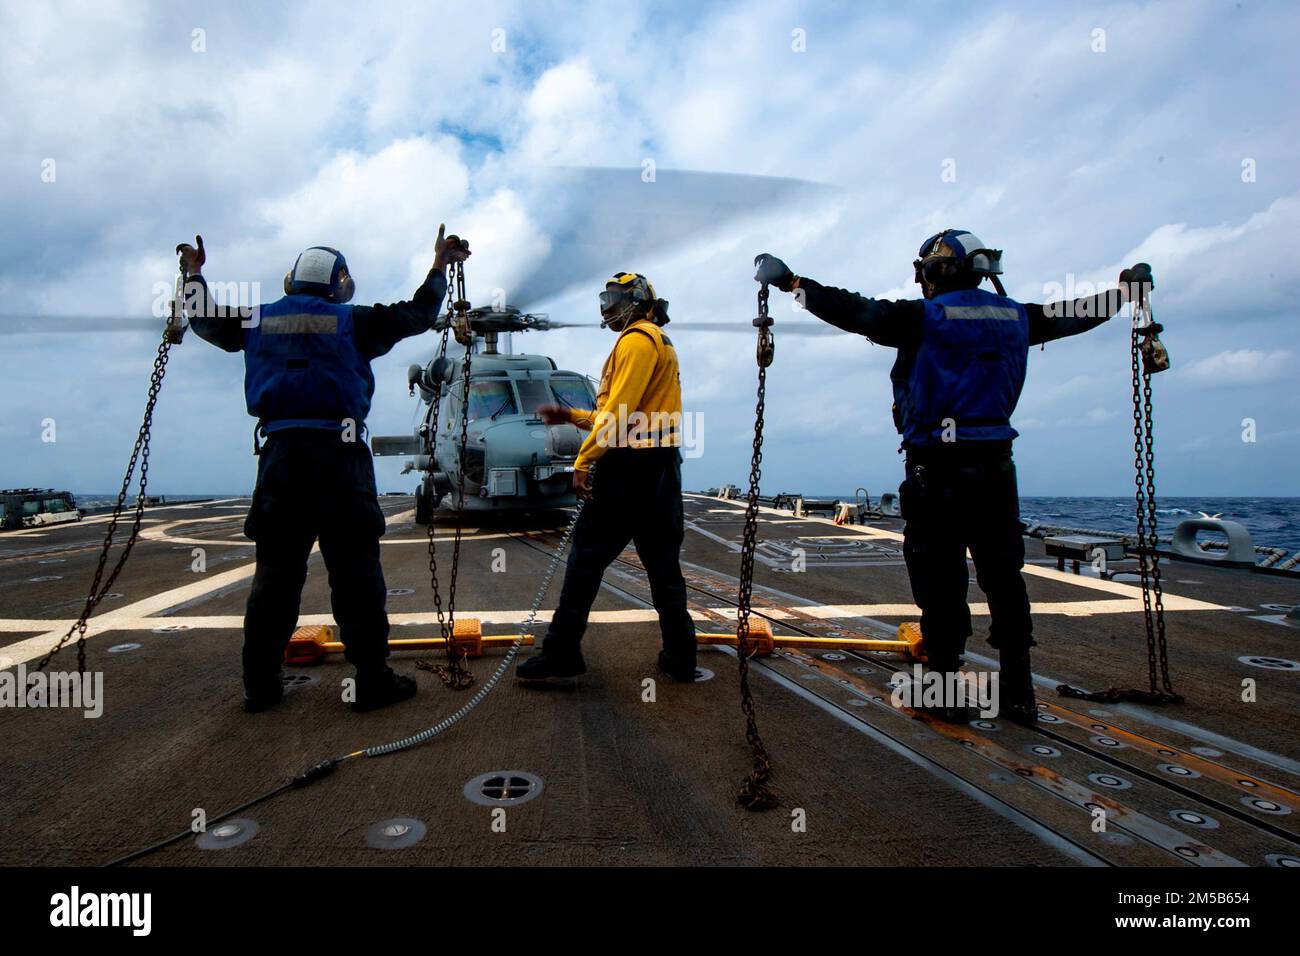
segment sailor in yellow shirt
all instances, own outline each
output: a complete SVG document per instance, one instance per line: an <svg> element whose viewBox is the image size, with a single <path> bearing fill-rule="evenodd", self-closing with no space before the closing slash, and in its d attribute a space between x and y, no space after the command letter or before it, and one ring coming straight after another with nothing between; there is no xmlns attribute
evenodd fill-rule
<svg viewBox="0 0 1300 956"><path fill-rule="evenodd" d="M696 640L680 566L680 551L684 534L680 453L682 422L680 382L676 351L662 328L668 321L666 300L656 298L653 286L640 274L616 273L600 297L602 324L619 335L604 366L594 411L547 405L538 410L546 424L573 423L590 431L574 464L574 491L586 501L574 531L560 600L540 651L517 666L516 677L527 680L577 676L587 670L579 646L605 570L629 543L633 543L648 577L664 643L658 659L660 669L677 681L695 681Z"/></svg>

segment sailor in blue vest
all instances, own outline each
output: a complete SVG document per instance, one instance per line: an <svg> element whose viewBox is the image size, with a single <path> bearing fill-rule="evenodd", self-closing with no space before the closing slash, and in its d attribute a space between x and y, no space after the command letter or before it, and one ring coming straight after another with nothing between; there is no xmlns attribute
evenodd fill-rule
<svg viewBox="0 0 1300 956"><path fill-rule="evenodd" d="M253 444L259 456L257 480L244 531L256 544L256 567L244 623L243 672L245 709L254 713L271 707L282 697L281 664L296 623L311 550L317 541L328 573L332 608L348 660L356 669L354 711L371 710L414 696L416 681L396 674L387 664L389 627L379 541L386 527L377 498L372 456L362 437L375 386L370 363L403 339L432 329L446 292L445 264L468 257L468 244L439 229L433 266L410 301L367 306L349 304L356 288L342 253L321 245L302 251L284 282L285 297L247 313L213 304L200 270L206 258L201 237L178 248L187 277L187 307L195 333L227 352L244 352L246 408L258 420Z"/></svg>
<svg viewBox="0 0 1300 956"><path fill-rule="evenodd" d="M921 628L931 670L947 673L958 670L972 629L968 602L967 547L990 609L989 643L1000 650L1000 710L1003 716L1025 723L1038 719L1028 649L1034 645L1029 600L1021 573L1024 551L1012 441L1018 436L1010 421L1024 385L1029 347L1096 328L1119 310L1131 287L1150 282L1150 268L1142 263L1120 274L1121 288L1090 297L1045 305L1023 304L1007 297L1000 281L1002 255L965 230L948 229L925 240L913 265L924 299L895 301L871 299L794 275L782 261L766 254L758 256L756 280L798 295L808 311L836 327L899 350L891 374L894 397L893 417L906 455L906 477L899 491L905 524L904 551L914 598L921 611ZM951 701L933 710L944 720L964 720L969 713ZM986 277L992 281L997 293L979 287Z"/></svg>

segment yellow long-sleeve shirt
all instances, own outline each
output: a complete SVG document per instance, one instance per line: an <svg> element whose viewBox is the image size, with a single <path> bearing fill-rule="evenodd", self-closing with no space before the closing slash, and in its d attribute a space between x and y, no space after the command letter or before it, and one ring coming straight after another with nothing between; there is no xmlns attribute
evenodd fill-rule
<svg viewBox="0 0 1300 956"><path fill-rule="evenodd" d="M595 410L569 409L570 420L581 428L590 429L575 463L575 471L585 473L611 447L649 448L681 445L682 410L678 359L671 341L654 322L643 320L632 324L621 333L603 367Z"/></svg>

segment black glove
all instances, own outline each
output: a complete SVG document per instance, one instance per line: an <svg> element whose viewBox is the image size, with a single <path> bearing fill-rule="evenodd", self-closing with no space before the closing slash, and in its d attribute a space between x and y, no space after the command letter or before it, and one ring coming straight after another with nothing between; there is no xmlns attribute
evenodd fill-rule
<svg viewBox="0 0 1300 956"><path fill-rule="evenodd" d="M186 243L176 245L176 252L180 258L180 265L186 275L192 275L200 273L206 259L204 244L201 236L196 235L195 240L197 248Z"/></svg>
<svg viewBox="0 0 1300 956"><path fill-rule="evenodd" d="M1136 298L1140 303L1144 298L1147 291L1154 288L1154 282L1151 266L1143 261L1121 271L1119 279L1120 285L1128 291L1130 298Z"/></svg>
<svg viewBox="0 0 1300 956"><path fill-rule="evenodd" d="M775 286L779 291L790 292L795 278L794 274L783 261L769 254L764 253L757 256L754 261L757 270L754 279L759 283Z"/></svg>

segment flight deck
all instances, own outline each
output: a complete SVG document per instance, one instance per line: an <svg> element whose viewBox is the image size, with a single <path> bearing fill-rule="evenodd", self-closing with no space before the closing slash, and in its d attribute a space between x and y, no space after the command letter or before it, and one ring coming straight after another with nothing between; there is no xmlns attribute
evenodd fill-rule
<svg viewBox="0 0 1300 956"><path fill-rule="evenodd" d="M676 684L657 672L658 624L638 557L629 549L608 571L584 643L586 675L541 686L521 686L508 674L475 711L435 740L399 754L349 761L327 778L237 814L225 834L197 834L140 860L136 865L664 865L668 864L1218 866L1300 865L1300 634L1286 615L1300 600L1300 578L1173 561L1163 563L1171 677L1186 703L1162 708L1059 697L1061 682L1093 690L1144 683L1147 663L1140 588L1134 575L1063 571L1032 537L1025 571L1038 641L1033 663L1042 719L1033 729L991 717L953 726L893 705L890 692L911 663L895 654L783 644L779 638L887 639L915 618L896 517L846 525L767 507L761 509L753 605L778 639L772 654L753 658L750 681L780 808L749 814L734 803L748 763L734 649L703 645L697 684ZM213 818L330 757L407 736L453 713L474 691L451 691L414 662L442 651L395 653L392 665L421 684L416 699L372 714L354 715L340 697L351 668L338 656L284 672L289 693L278 707L255 716L241 712L240 657L243 611L253 573L253 544L241 535L247 498L149 508L131 560L89 624L88 668L103 673L103 713L95 719L71 709L0 709L0 865L90 865L108 862L186 829L199 811ZM6 533L0 542L0 668L31 667L77 619L107 518ZM518 635L570 514L559 511L506 520L476 515L463 540L456 617L481 619L484 635ZM682 560L698 630L734 631L743 503L691 493ZM389 529L382 541L392 639L436 636L424 534L409 496L383 496ZM313 552L298 624L332 624L324 564ZM996 669L996 655L984 641L988 610L972 578L974 625L964 668L975 673ZM481 685L504 652L492 648L468 664ZM558 592L558 579L540 606L538 638ZM49 667L75 669L71 645ZM453 529L438 526L440 548Z"/></svg>

